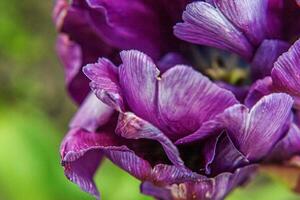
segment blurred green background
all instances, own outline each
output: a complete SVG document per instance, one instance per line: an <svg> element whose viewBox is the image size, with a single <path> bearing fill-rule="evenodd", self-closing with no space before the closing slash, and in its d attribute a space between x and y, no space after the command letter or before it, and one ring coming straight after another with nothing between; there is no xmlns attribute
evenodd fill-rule
<svg viewBox="0 0 300 200"><path fill-rule="evenodd" d="M67 129L67 125L76 108L67 95L64 88L63 70L55 54L54 47L56 34L51 19L51 11L54 1L28 0L0 0L0 133L0 200L22 200L26 199L37 200L83 200L94 199L80 191L77 186L68 181L63 174L63 170L60 166L59 149L60 142ZM121 200L152 199L139 194L139 182L114 166L108 161L106 161L97 174L96 181L101 191L103 200ZM280 182L273 182L270 178L262 176L245 189L238 189L227 199L232 200L295 200L300 198L293 194Z"/></svg>

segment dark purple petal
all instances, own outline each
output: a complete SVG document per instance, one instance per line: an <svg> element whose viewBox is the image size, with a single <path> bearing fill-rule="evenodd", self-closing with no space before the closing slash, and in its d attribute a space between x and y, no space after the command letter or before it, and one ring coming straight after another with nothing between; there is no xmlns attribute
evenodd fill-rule
<svg viewBox="0 0 300 200"><path fill-rule="evenodd" d="M186 7L186 11L184 11L183 16L184 23L177 24L174 28L174 32L177 37L186 41L191 42L197 44L206 45L223 49L231 51L238 54L247 59L249 59L252 57L253 49L252 45L248 41L244 34L233 25L220 11L208 3L199 1L200 2L194 2L190 4Z"/></svg>
<svg viewBox="0 0 300 200"><path fill-rule="evenodd" d="M85 74L91 81L90 86L93 91L99 99L108 105L120 111L124 111L125 107L124 102L119 83L119 79L118 68L112 63L108 60L104 58L100 58L97 63L93 64L89 64L84 67L83 70Z"/></svg>
<svg viewBox="0 0 300 200"><path fill-rule="evenodd" d="M65 0L57 0L53 15L54 20L57 28L60 33L66 36L64 40L58 39L57 50L66 70L67 87L73 99L79 104L83 101L90 90L88 83L90 82L88 80L81 71L82 66L92 62L95 62L100 55L115 59L116 49L102 40L101 36L97 34L91 26L91 23L85 2L81 1L79 2L74 0L70 4ZM70 60L70 57L75 58L76 55L77 60ZM78 57L78 52L80 52L80 57Z"/></svg>
<svg viewBox="0 0 300 200"><path fill-rule="evenodd" d="M245 183L254 172L256 170L256 166L248 166L246 167L237 169L234 173L223 173L219 175L214 178L209 178L203 177L196 181L191 181L183 182L178 184L174 184L162 187L149 182L144 182L141 187L141 192L155 197L159 199L166 200L178 200L176 199L185 200L195 199L208 200L220 200L224 199L227 194L234 189L239 186Z"/></svg>
<svg viewBox="0 0 300 200"><path fill-rule="evenodd" d="M179 18L183 9L187 2L187 0L175 0L171 5L166 1L153 2L144 0L134 0L126 1L119 0L115 1L101 0L87 0L90 16L96 30L100 33L104 40L113 46L123 49L136 49L144 52L151 56L153 59L158 60L161 55L167 51L176 48L179 43L172 34L172 26Z"/></svg>
<svg viewBox="0 0 300 200"><path fill-rule="evenodd" d="M265 78L261 80L257 80L251 87L249 90L249 92L245 100L245 105L250 108L256 104L261 98L272 93L273 87L273 83L271 77L265 77Z"/></svg>
<svg viewBox="0 0 300 200"><path fill-rule="evenodd" d="M245 0L241 1L223 0L214 0L215 6L237 27L244 32L247 37L254 45L257 45L266 38L278 38L280 31L280 25L278 17L270 8L271 3L274 7L272 0ZM280 9L281 4L278 2L278 6Z"/></svg>
<svg viewBox="0 0 300 200"><path fill-rule="evenodd" d="M183 162L180 157L178 150L171 140L167 137L158 129L148 122L138 117L132 113L127 112L125 113L121 113L120 112L118 125L116 129L116 133L128 139L146 139L155 140L159 142L163 147L165 151L165 152L172 163L177 166L184 166Z"/></svg>
<svg viewBox="0 0 300 200"><path fill-rule="evenodd" d="M98 127L103 125L107 123L111 117L113 113L113 109L109 107L102 102L92 93L90 93L79 108L77 112L73 118L70 124L70 128L81 128L88 131L92 132L96 131Z"/></svg>
<svg viewBox="0 0 300 200"><path fill-rule="evenodd" d="M215 175L224 172L232 172L236 169L240 167L242 167L249 164L249 160L235 147L231 140L227 135L228 134L222 134L222 135L218 140L216 146L215 154L213 158L213 159L209 165L210 174L214 174Z"/></svg>
<svg viewBox="0 0 300 200"><path fill-rule="evenodd" d="M223 82L217 82L217 85L220 86L220 87L230 91L234 94L237 100L241 102L245 102L244 101L247 95L249 88L248 86L236 86Z"/></svg>
<svg viewBox="0 0 300 200"><path fill-rule="evenodd" d="M288 95L281 93L273 94L266 96L259 100L257 104L255 104L249 112L248 108L242 105L236 105L231 107L223 112L221 118L221 123L225 126L229 133L230 137L237 148L240 151L244 154L246 158L252 161L256 161L266 156L278 141L285 134L282 130L291 113L291 109L293 102L292 98Z"/></svg>
<svg viewBox="0 0 300 200"><path fill-rule="evenodd" d="M151 171L151 167L148 162L135 155L135 153L122 144L112 133L106 130L98 133L93 133L85 131L81 129L71 129L62 143L61 148L62 163L65 169L65 174L71 181L75 183L85 191L90 193L98 197L99 193L93 180L93 177L99 165L103 155L107 156L111 161L137 178L143 180L147 179Z"/></svg>
<svg viewBox="0 0 300 200"><path fill-rule="evenodd" d="M271 75L271 71L274 65L274 63L281 54L288 50L289 46L289 44L285 42L278 40L264 40L259 47L256 52L252 62L251 67L252 76L255 80L258 79L264 78L265 76L269 76Z"/></svg>
<svg viewBox="0 0 300 200"><path fill-rule="evenodd" d="M158 95L159 112L161 121L167 126L165 129L169 137L177 139L197 130L201 125L203 123L211 119L216 115L224 111L228 107L238 102L237 101L231 92L219 87L204 76L191 68L183 65L178 65L166 71L161 77L159 82Z"/></svg>
<svg viewBox="0 0 300 200"><path fill-rule="evenodd" d="M299 60L300 54L300 40L297 40L291 47L287 52L281 55L275 63L271 75L273 82L274 88L278 91L286 92L287 93L294 97L297 108L299 105L300 89L300 58Z"/></svg>
<svg viewBox="0 0 300 200"><path fill-rule="evenodd" d="M298 126L296 124L292 123L288 132L286 136L280 141L278 143L274 148L275 149L271 152L270 159L272 160L281 161L290 159L292 156L300 153L300 130Z"/></svg>

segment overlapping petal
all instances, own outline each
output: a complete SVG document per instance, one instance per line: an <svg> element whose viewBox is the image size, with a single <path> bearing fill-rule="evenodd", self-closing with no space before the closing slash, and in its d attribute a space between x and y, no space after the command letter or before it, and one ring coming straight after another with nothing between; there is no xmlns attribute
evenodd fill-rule
<svg viewBox="0 0 300 200"><path fill-rule="evenodd" d="M245 0L241 1L223 0L214 0L214 5L237 27L244 32L247 37L253 45L258 45L266 38L278 38L280 35L280 23L278 14L277 10L281 8L281 2L277 0Z"/></svg>
<svg viewBox="0 0 300 200"><path fill-rule="evenodd" d="M295 99L296 106L299 107L300 87L300 59L299 61L300 53L300 40L297 40L291 47L287 52L280 56L276 62L275 63L271 75L275 89L278 91L280 91L288 93L294 97Z"/></svg>
<svg viewBox="0 0 300 200"><path fill-rule="evenodd" d="M250 166L252 165L246 167L237 169L234 173L223 173L213 178L207 178L203 177L203 178L196 181L191 181L183 182L179 184L174 184L167 186L169 187L162 188L155 185L153 183L145 182L141 185L141 191L146 194L153 196L159 199L170 200L180 199L185 200L193 199L210 200L220 200L224 198L232 189L244 183L255 170L256 166Z"/></svg>
<svg viewBox="0 0 300 200"><path fill-rule="evenodd" d="M125 106L123 98L119 84L119 79L118 68L112 63L108 60L104 58L100 58L97 63L93 64L86 65L83 69L84 72L87 77L92 81L90 84L91 88L96 95L100 100L113 108L114 108L120 111L124 111L125 110Z"/></svg>
<svg viewBox="0 0 300 200"><path fill-rule="evenodd" d="M101 126L106 124L110 119L113 114L114 110L102 102L92 93L90 93L86 98L72 119L70 123L70 128L81 128L92 132L97 130L97 128Z"/></svg>
<svg viewBox="0 0 300 200"><path fill-rule="evenodd" d="M208 3L199 1L200 2L194 2L190 4L186 7L186 11L184 11L183 16L184 23L178 23L174 28L174 34L179 38L192 43L210 46L231 51L236 53L247 59L251 58L253 52L253 48L246 37L243 32L238 29L224 16L220 10L216 8L212 5Z"/></svg>
<svg viewBox="0 0 300 200"><path fill-rule="evenodd" d="M271 75L271 71L273 67L275 62L280 55L286 51L287 51L290 45L287 43L283 41L279 40L264 40L258 48L256 52L252 62L251 67L252 76L254 80L261 78L264 78L265 76L269 76Z"/></svg>

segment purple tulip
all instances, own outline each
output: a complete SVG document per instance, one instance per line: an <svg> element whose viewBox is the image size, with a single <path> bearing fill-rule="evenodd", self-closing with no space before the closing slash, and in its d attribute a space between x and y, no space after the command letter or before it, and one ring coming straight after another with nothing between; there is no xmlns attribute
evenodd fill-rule
<svg viewBox="0 0 300 200"><path fill-rule="evenodd" d="M70 129L61 146L61 156L66 176L84 190L99 198L99 193L93 180L94 175L103 158L107 158L124 170L141 181L141 192L159 199L168 200L180 200L201 199L221 200L232 190L246 182L260 163L283 162L300 153L300 125L299 121L300 95L300 40L296 40L300 33L300 27L295 19L300 19L299 7L296 1L272 0L247 0L243 1L219 0L195 1L189 4L188 0L164 1L131 0L130 3L121 1L112 2L104 0L74 0L69 4L64 0L58 0L54 12L54 20L60 33L58 39L58 52L66 71L66 81L72 97L81 104L78 111L70 123ZM212 67L225 65L217 62L224 62L237 55L244 61L233 63L241 66L233 66L245 71L245 66L249 66L251 74L242 85L205 76L210 74L209 68L201 66L212 56ZM194 45L181 42L172 35L172 25L177 37ZM183 23L174 24L180 20L181 12L186 5L186 9L183 13ZM225 50L230 53L221 52L215 49ZM217 67L221 74L224 70Z"/></svg>

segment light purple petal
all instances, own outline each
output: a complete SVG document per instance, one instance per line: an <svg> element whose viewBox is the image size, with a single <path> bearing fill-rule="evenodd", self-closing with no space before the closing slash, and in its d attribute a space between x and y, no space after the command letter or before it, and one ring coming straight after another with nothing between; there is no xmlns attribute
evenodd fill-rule
<svg viewBox="0 0 300 200"><path fill-rule="evenodd" d="M255 104L249 112L248 108L242 105L235 105L225 111L220 118L222 122L221 123L225 126L229 133L230 137L235 145L245 156L245 157L251 161L256 161L266 156L278 141L285 134L282 130L291 113L291 109L293 102L292 98L288 95L281 93L276 94L272 94L264 97Z"/></svg>
<svg viewBox="0 0 300 200"><path fill-rule="evenodd" d="M132 50L130 51L124 51L120 53L123 63L120 67L119 73L120 79L120 84L125 97L129 106L134 113L138 116L152 123L156 117L152 117L155 115L155 102L157 91L157 87L156 87L159 71L156 67L151 58L138 51Z"/></svg>
<svg viewBox="0 0 300 200"><path fill-rule="evenodd" d="M128 112L124 113L120 113L118 125L115 132L123 137L130 139L146 139L155 140L159 142L162 146L164 148L165 152L172 163L177 166L184 166L183 162L180 157L178 150L171 140L167 137L158 129L148 122L138 117L132 113Z"/></svg>
<svg viewBox="0 0 300 200"><path fill-rule="evenodd" d="M98 127L103 125L107 123L112 115L113 113L113 109L109 107L102 102L92 93L90 93L79 108L75 115L72 119L70 124L70 128L81 128L92 132L96 131Z"/></svg>
<svg viewBox="0 0 300 200"><path fill-rule="evenodd" d="M258 80L253 84L252 85L247 96L245 100L245 105L250 108L256 104L261 98L272 93L273 89L273 83L271 77L265 77L264 79L260 80Z"/></svg>
<svg viewBox="0 0 300 200"><path fill-rule="evenodd" d="M295 98L295 102L297 107L299 106L300 88L300 58L299 60L300 54L300 40L297 40L291 47L287 52L281 55L275 63L271 75L273 81L274 87L277 91L285 92L291 95Z"/></svg>
<svg viewBox="0 0 300 200"><path fill-rule="evenodd" d="M161 121L166 125L165 132L169 137L177 139L197 130L201 125L203 123L211 119L216 115L224 111L228 107L238 102L237 101L231 92L221 88L214 84L206 77L189 67L181 65L178 65L166 71L161 77L159 82L158 95L159 112Z"/></svg>
<svg viewBox="0 0 300 200"><path fill-rule="evenodd" d="M172 25L179 19L185 5L187 4L188 0L175 0L172 4L168 4L168 1L160 1L156 2L141 0L132 0L128 1L118 0L113 1L105 0L87 0L90 10L90 16L96 30L102 35L103 39L112 45L120 48L121 49L136 49L144 52L151 56L153 59L158 60L161 55L169 50L177 48L180 42L176 40L172 33Z"/></svg>
<svg viewBox="0 0 300 200"><path fill-rule="evenodd" d="M241 1L223 0L214 0L215 6L237 27L244 32L247 37L254 45L258 45L263 40L266 38L277 38L280 34L280 25L277 13L270 9L270 5L272 2L272 0L245 0ZM278 9L282 6L278 3ZM274 3L272 8L274 10Z"/></svg>
<svg viewBox="0 0 300 200"><path fill-rule="evenodd" d="M104 58L100 58L97 63L93 64L89 64L84 67L83 70L85 74L91 81L90 86L93 91L99 99L105 103L113 108L117 109L119 111L124 111L125 107L124 102L119 83L119 79L118 68L112 63L108 60Z"/></svg>
<svg viewBox="0 0 300 200"><path fill-rule="evenodd" d="M205 2L198 1L190 4L186 7L186 11L184 11L183 16L184 23L177 24L174 28L174 34L179 38L186 41L197 44L206 45L226 50L231 51L238 54L247 59L249 59L252 57L253 49L252 45L248 41L244 34L233 25L221 12L210 4Z"/></svg>
<svg viewBox="0 0 300 200"><path fill-rule="evenodd" d="M252 76L255 80L258 79L264 78L265 76L269 76L271 75L271 71L277 58L283 53L288 50L289 46L289 44L285 42L278 40L264 40L259 47L256 52L252 62L251 67Z"/></svg>

